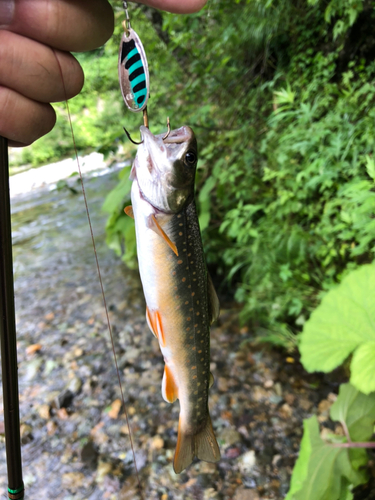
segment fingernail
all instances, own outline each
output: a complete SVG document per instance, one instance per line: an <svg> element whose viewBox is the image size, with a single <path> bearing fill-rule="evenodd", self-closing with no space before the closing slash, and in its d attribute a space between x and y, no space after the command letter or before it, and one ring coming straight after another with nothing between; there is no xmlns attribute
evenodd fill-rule
<svg viewBox="0 0 375 500"><path fill-rule="evenodd" d="M11 24L13 19L15 8L15 1L13 0L0 0L0 28L5 28Z"/></svg>

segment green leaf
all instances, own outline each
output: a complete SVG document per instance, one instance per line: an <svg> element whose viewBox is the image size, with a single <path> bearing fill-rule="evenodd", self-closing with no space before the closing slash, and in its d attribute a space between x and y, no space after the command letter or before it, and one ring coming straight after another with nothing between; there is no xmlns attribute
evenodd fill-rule
<svg viewBox="0 0 375 500"><path fill-rule="evenodd" d="M319 425L316 416L312 416L310 419L304 420L304 431L300 453L294 469L291 481L291 487L285 500L336 500L349 498L350 485L356 486L367 481L364 475L353 468L350 458L348 449L336 447L332 444L322 440L319 433ZM366 460L360 465L365 465Z"/></svg>
<svg viewBox="0 0 375 500"><path fill-rule="evenodd" d="M332 406L330 411L330 415L332 420L346 423L352 441L367 441L372 437L375 418L375 393L368 395L363 394L354 387L349 382L340 386L338 398Z"/></svg>
<svg viewBox="0 0 375 500"><path fill-rule="evenodd" d="M366 394L375 390L375 380L373 367L375 363L375 300L375 265L365 265L350 273L338 287L328 292L310 318L305 324L301 337L300 349L302 363L308 372L317 371L329 372L341 364L350 354L358 349L355 353L351 365L351 381L356 388Z"/></svg>
<svg viewBox="0 0 375 500"><path fill-rule="evenodd" d="M366 155L366 169L369 176L375 181L375 162L373 158L368 155Z"/></svg>
<svg viewBox="0 0 375 500"><path fill-rule="evenodd" d="M128 166L121 171L119 175L120 181L112 191L110 191L105 200L102 207L102 210L107 213L112 214L112 212L119 210L127 197L128 199L132 184L132 180L129 179L129 174L132 167Z"/></svg>
<svg viewBox="0 0 375 500"><path fill-rule="evenodd" d="M351 364L351 376L350 380L353 385L360 388L363 393L368 394L375 390L375 342L371 341L363 344L359 347L358 347L354 353Z"/></svg>

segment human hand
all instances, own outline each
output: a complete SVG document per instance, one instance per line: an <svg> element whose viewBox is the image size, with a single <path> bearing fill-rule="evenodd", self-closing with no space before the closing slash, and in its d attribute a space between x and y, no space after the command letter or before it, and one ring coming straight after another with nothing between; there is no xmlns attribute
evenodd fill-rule
<svg viewBox="0 0 375 500"><path fill-rule="evenodd" d="M10 146L26 146L47 133L53 128L56 119L54 111L50 103L68 99L78 94L83 86L84 78L83 72L78 62L69 52L92 50L104 44L112 34L114 22L113 12L107 0L0 0L0 136L8 137ZM176 13L189 13L196 12L202 8L207 0L141 0L141 2L152 7Z"/></svg>
<svg viewBox="0 0 375 500"><path fill-rule="evenodd" d="M56 122L55 113L50 103L73 97L82 89L84 78L80 65L69 52L91 50L105 43L113 31L113 12L107 0L14 0L0 0L0 135L9 139L10 146L25 146L50 131Z"/></svg>

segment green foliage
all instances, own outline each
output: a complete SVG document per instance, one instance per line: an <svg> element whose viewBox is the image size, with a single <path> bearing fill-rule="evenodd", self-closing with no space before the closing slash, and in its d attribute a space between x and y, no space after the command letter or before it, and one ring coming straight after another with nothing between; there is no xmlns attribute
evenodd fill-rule
<svg viewBox="0 0 375 500"><path fill-rule="evenodd" d="M367 478L366 474L362 469L367 463L368 457L364 448L372 435L375 418L375 393L366 396L349 384L343 384L340 388L339 396L331 408L330 415L332 420L340 423L347 433L347 437L329 433L324 439L320 436L318 419L314 416L304 421L304 430L299 457L294 468L290 490L285 500L334 500L353 499L352 488L366 482ZM363 448L343 447L349 442L363 442Z"/></svg>
<svg viewBox="0 0 375 500"><path fill-rule="evenodd" d="M375 390L374 366L375 362L375 308L374 304L375 288L375 265L365 265L349 274L338 287L328 292L304 326L300 339L301 362L308 371L320 371L329 372L344 362L350 354L354 353L351 362L351 383L359 390L366 394Z"/></svg>
<svg viewBox="0 0 375 500"><path fill-rule="evenodd" d="M124 208L130 204L130 193L132 181L129 180L129 176L131 167L125 167L119 174L119 182L115 188L108 194L102 208L104 212L111 214L107 221L106 228L107 235L106 240L107 245L131 268L136 268L136 247L135 228L133 219L124 214Z"/></svg>

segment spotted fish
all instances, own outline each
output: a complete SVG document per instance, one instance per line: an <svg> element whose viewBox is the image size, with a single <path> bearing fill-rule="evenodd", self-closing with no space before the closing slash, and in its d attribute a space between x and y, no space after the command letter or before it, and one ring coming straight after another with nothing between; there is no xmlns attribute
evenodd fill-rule
<svg viewBox="0 0 375 500"><path fill-rule="evenodd" d="M135 219L139 268L147 306L146 315L149 327L158 340L165 362L162 390L163 399L171 403L179 398L180 410L177 444L174 460L174 471L179 473L192 463L194 457L213 463L220 459L220 452L213 430L208 408L208 393L213 381L210 371L210 325L219 315L219 303L206 267L194 197L194 185L197 160L197 143L192 129L185 126L171 132L164 142L161 135L154 136L146 127L141 127L142 143L139 147L131 172L132 186L131 194L132 206L125 209L126 213Z"/></svg>

